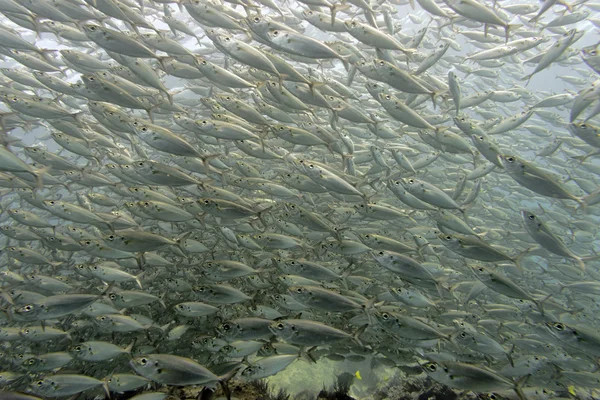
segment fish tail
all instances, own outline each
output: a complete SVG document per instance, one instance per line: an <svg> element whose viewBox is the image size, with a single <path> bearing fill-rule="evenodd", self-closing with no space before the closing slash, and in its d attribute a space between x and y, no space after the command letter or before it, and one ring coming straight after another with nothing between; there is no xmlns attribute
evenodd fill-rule
<svg viewBox="0 0 600 400"><path fill-rule="evenodd" d="M581 198L577 197L573 199L579 204L577 208L576 207L575 212L577 212L581 209L585 215L588 211L588 204L585 197Z"/></svg>
<svg viewBox="0 0 600 400"><path fill-rule="evenodd" d="M517 267L522 273L524 270L521 264L521 259L525 256L532 250L536 247L531 247L518 254L517 256L513 261Z"/></svg>
<svg viewBox="0 0 600 400"><path fill-rule="evenodd" d="M513 354L515 348L515 344L512 344L511 349L506 355L508 359L511 366L512 367L514 368L514 361L512 356L512 352Z"/></svg>
<svg viewBox="0 0 600 400"><path fill-rule="evenodd" d="M365 347L363 343L361 342L360 337L364 332L369 325L370 324L364 324L355 331L353 335L353 340L362 348L364 348Z"/></svg>
<svg viewBox="0 0 600 400"><path fill-rule="evenodd" d="M43 177L46 172L52 168L50 166L46 166L36 171L32 172L31 173L36 180L36 184L35 189L38 190L42 190L44 187Z"/></svg>
<svg viewBox="0 0 600 400"><path fill-rule="evenodd" d="M337 11L341 11L346 10L351 7L350 6L342 3L343 4L335 4L331 6L330 5L331 19L331 26L335 25Z"/></svg>
<svg viewBox="0 0 600 400"><path fill-rule="evenodd" d="M513 389L520 400L527 400L527 398L524 393L522 389L523 385L524 385L531 375L532 374L529 374L521 378L515 383L515 387Z"/></svg>
<svg viewBox="0 0 600 400"><path fill-rule="evenodd" d="M566 7L569 12L573 12L573 10L572 5L561 0L559 0L557 3ZM581 4L581 2L577 3L580 4Z"/></svg>
<svg viewBox="0 0 600 400"><path fill-rule="evenodd" d="M134 345L135 345L136 341L136 338L133 339L133 340L124 350L125 353L130 355Z"/></svg>
<svg viewBox="0 0 600 400"><path fill-rule="evenodd" d="M585 268L586 269L584 260L580 257L576 256L578 257L574 257L574 259L577 263L582 272L585 272Z"/></svg>
<svg viewBox="0 0 600 400"><path fill-rule="evenodd" d="M112 376L112 374L103 379L102 386L108 399L110 399L111 398L110 393L110 389L108 383Z"/></svg>
<svg viewBox="0 0 600 400"><path fill-rule="evenodd" d="M509 32L514 29L516 29L522 26L522 24L507 24L509 25L505 25L505 43L507 43L509 38Z"/></svg>
<svg viewBox="0 0 600 400"><path fill-rule="evenodd" d="M543 303L545 302L552 297L553 294L551 293L542 300L535 303L538 310L543 317L545 315L543 307ZM561 289L562 291L562 288Z"/></svg>

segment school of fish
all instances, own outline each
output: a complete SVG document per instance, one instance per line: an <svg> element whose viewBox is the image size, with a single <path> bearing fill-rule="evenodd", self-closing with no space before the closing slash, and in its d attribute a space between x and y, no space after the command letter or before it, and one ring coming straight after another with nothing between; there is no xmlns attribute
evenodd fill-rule
<svg viewBox="0 0 600 400"><path fill-rule="evenodd" d="M230 399L230 380L250 381L273 376L294 363L317 364L321 358L395 369L490 399L598 398L600 386L600 262L598 232L600 218L600 51L597 47L600 3L593 0L370 0L0 0L0 125L0 390L0 399L95 398L142 390L134 399L166 399L169 387L195 386L219 389Z"/></svg>

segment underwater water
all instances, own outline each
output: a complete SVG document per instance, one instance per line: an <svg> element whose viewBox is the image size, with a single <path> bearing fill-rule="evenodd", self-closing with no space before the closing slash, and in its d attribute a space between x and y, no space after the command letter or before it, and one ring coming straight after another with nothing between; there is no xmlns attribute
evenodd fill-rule
<svg viewBox="0 0 600 400"><path fill-rule="evenodd" d="M600 134L600 57L597 52L600 3L592 1L376 0L0 0L0 400L61 398L80 399L352 399L361 400L486 398L507 399L600 398L599 270Z"/></svg>

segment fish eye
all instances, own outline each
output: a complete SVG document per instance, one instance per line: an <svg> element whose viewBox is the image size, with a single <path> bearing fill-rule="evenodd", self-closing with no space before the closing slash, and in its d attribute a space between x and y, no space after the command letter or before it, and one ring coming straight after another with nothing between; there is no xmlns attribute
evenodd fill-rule
<svg viewBox="0 0 600 400"><path fill-rule="evenodd" d="M302 294L303 293L303 289L301 288L297 288L296 291L298 294Z"/></svg>
<svg viewBox="0 0 600 400"><path fill-rule="evenodd" d="M510 156L505 158L507 159L506 160L511 163L513 163L515 161L514 157Z"/></svg>
<svg viewBox="0 0 600 400"><path fill-rule="evenodd" d="M390 97L392 96L388 95L383 96L385 97L385 99L389 100L392 98Z"/></svg>
<svg viewBox="0 0 600 400"><path fill-rule="evenodd" d="M385 313L383 313L381 317L382 317L383 320L388 320L389 318L389 314Z"/></svg>
<svg viewBox="0 0 600 400"><path fill-rule="evenodd" d="M535 218L536 217L532 214L531 213L528 217L529 220L534 220Z"/></svg>
<svg viewBox="0 0 600 400"><path fill-rule="evenodd" d="M552 326L558 331L564 331L565 327L564 324L560 323L556 323Z"/></svg>
<svg viewBox="0 0 600 400"><path fill-rule="evenodd" d="M479 136L479 140L482 141L484 141L484 137L483 136Z"/></svg>
<svg viewBox="0 0 600 400"><path fill-rule="evenodd" d="M261 21L262 20L258 17L254 17L253 21L257 23Z"/></svg>
<svg viewBox="0 0 600 400"><path fill-rule="evenodd" d="M581 123L579 126L581 127L579 128L586 129L587 129L587 125L585 123Z"/></svg>
<svg viewBox="0 0 600 400"><path fill-rule="evenodd" d="M284 324L282 323L278 323L276 326L277 329L282 330L284 329Z"/></svg>
<svg viewBox="0 0 600 400"><path fill-rule="evenodd" d="M272 30L272 34L273 36L277 36L279 35L279 31L275 30L273 32Z"/></svg>
<svg viewBox="0 0 600 400"><path fill-rule="evenodd" d="M145 365L147 364L147 360L146 358L142 358L141 360L140 358L140 363L141 365Z"/></svg>
<svg viewBox="0 0 600 400"><path fill-rule="evenodd" d="M465 337L466 339L467 335L465 332L461 332L460 337L464 339Z"/></svg>
<svg viewBox="0 0 600 400"><path fill-rule="evenodd" d="M434 372L438 369L437 368L435 364L431 363L426 366L426 367L429 371Z"/></svg>
<svg viewBox="0 0 600 400"><path fill-rule="evenodd" d="M227 331L231 329L231 325L226 323L227 324L223 324L222 327L223 330Z"/></svg>
<svg viewBox="0 0 600 400"><path fill-rule="evenodd" d="M36 382L36 385L39 387L43 386L44 382L43 380L40 380Z"/></svg>
<svg viewBox="0 0 600 400"><path fill-rule="evenodd" d="M386 65L384 64L386 63L382 60L383 61L379 61L379 65L382 66Z"/></svg>

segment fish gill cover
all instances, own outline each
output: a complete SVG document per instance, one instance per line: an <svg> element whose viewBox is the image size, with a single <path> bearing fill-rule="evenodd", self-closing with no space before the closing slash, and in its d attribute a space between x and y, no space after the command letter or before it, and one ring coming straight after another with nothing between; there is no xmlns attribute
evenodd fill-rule
<svg viewBox="0 0 600 400"><path fill-rule="evenodd" d="M600 58L597 49L600 3L589 0L556 1L414 0L1 0L0 145L0 399L127 397L154 400L168 398L392 399L480 397L494 399L598 398L600 385L599 257L600 147Z"/></svg>

